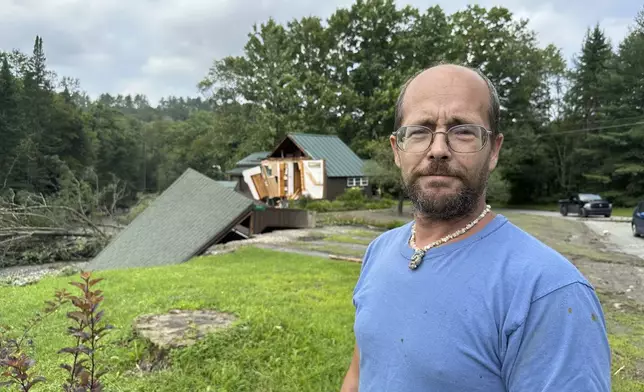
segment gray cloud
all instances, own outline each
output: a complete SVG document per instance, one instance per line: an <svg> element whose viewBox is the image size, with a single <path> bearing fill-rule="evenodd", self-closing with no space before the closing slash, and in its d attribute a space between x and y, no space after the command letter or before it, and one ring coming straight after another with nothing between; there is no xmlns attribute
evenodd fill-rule
<svg viewBox="0 0 644 392"><path fill-rule="evenodd" d="M49 64L59 75L79 78L84 89L94 97L103 92L117 93L144 93L154 102L166 95L197 95L196 85L203 77L214 59L241 53L253 23L262 23L271 16L281 22L310 15L326 18L338 7L349 7L352 0L186 0L181 1L159 0L94 0L0 0L0 49L7 50L15 48L30 52L35 34L42 35ZM580 0L556 1L508 0L501 3L518 16L531 19L530 26L538 32L541 43L553 43L562 48L568 60L579 49L585 28L599 21L615 44L622 39L639 7L638 0L621 1L599 0L588 2ZM464 7L469 1L438 0L448 13ZM398 1L400 5L409 3L421 9L428 8L426 0ZM481 5L491 6L499 3L491 0L482 0Z"/></svg>

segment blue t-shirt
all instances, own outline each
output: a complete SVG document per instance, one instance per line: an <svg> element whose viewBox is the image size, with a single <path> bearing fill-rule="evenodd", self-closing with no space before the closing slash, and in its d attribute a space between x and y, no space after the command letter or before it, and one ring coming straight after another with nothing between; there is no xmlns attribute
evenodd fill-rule
<svg viewBox="0 0 644 392"><path fill-rule="evenodd" d="M418 269L410 270L407 266L414 251L407 244L411 234L411 223L383 234L368 246L353 297L356 313L354 329L360 356L359 392L611 392L610 372L611 360L603 311L593 288L580 272L564 257L510 222L503 215L497 215L489 224L472 236L429 250Z"/></svg>

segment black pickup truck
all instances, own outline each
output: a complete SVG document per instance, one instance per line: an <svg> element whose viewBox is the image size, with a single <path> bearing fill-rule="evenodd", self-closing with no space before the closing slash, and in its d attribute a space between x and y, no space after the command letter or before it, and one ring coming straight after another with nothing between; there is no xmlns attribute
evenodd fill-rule
<svg viewBox="0 0 644 392"><path fill-rule="evenodd" d="M612 213L612 204L607 200L596 194L582 193L572 195L567 199L559 200L560 214L566 216L570 213L575 213L580 216L587 217L593 215L601 215L606 217L610 217Z"/></svg>

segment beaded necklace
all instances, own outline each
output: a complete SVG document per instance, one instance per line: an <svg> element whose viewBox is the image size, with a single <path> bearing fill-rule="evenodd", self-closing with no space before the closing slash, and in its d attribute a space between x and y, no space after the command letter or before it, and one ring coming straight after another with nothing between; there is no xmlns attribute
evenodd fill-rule
<svg viewBox="0 0 644 392"><path fill-rule="evenodd" d="M415 270L421 263L427 251L430 249L443 244L467 232L473 227L484 217L490 212L491 206L487 205L481 214L475 219L464 227L453 233L439 239L420 249L416 247L416 222L412 225L410 241L409 242L410 246L414 249L414 253L409 264L409 269Z"/></svg>

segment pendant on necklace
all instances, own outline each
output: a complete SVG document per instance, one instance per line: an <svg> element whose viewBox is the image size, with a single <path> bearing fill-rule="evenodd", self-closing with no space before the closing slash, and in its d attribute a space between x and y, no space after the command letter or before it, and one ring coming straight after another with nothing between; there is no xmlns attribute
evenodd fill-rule
<svg viewBox="0 0 644 392"><path fill-rule="evenodd" d="M416 249L413 255L409 264L409 268L413 270L417 268L420 264L421 263L426 252L425 250L421 249Z"/></svg>

